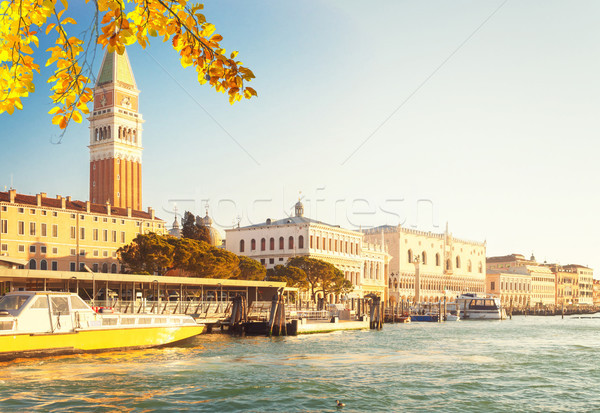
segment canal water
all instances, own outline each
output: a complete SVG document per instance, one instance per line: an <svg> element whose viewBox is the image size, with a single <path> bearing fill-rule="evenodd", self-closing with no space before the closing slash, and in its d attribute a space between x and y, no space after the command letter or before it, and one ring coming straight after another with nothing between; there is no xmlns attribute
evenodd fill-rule
<svg viewBox="0 0 600 413"><path fill-rule="evenodd" d="M92 411L96 412L121 411L147 412L156 411L198 411L221 412L244 411L302 412L343 411L401 411L488 412L541 411L564 412L600 411L600 319L587 319L531 316L502 321L466 321L438 324L434 323L386 324L382 331L358 331L283 338L248 337L242 338L218 334L200 336L184 347L14 361L0 364L0 412L41 411L71 412ZM336 398L347 404L341 410L336 407Z"/></svg>

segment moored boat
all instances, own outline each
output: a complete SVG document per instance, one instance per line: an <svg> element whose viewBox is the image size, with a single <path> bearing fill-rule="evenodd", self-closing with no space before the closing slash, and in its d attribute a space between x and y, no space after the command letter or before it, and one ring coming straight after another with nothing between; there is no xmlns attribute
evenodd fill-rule
<svg viewBox="0 0 600 413"><path fill-rule="evenodd" d="M0 299L0 361L21 357L34 357L58 354L67 354L164 346L188 339L202 333L205 326L196 322L192 317L185 315L129 314L98 314L76 294L56 292L31 292L11 292Z"/></svg>
<svg viewBox="0 0 600 413"><path fill-rule="evenodd" d="M481 297L475 294L467 293L469 294L462 294L456 298L456 303L460 311L459 316L463 319L484 319L501 320L506 318L506 313L498 298L490 297Z"/></svg>

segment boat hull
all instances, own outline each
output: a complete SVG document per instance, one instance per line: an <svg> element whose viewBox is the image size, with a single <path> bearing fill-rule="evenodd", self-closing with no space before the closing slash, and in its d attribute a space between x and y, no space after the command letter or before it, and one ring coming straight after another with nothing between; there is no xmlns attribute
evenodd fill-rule
<svg viewBox="0 0 600 413"><path fill-rule="evenodd" d="M38 357L50 355L108 351L156 347L172 344L185 340L200 334L204 331L204 325L191 325L189 326L170 326L139 328L89 329L60 333L21 333L0 335L0 360L4 361L22 357Z"/></svg>

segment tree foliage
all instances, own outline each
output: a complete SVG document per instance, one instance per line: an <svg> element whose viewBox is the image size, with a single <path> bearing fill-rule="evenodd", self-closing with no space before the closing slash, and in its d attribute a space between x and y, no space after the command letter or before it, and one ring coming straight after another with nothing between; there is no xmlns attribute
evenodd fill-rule
<svg viewBox="0 0 600 413"><path fill-rule="evenodd" d="M170 40L173 48L178 53L182 67L194 66L200 84L209 83L216 91L228 94L230 103L257 95L255 90L245 84L255 77L251 70L243 66L241 61L236 60L238 52L227 53L220 43L224 37L215 33L215 26L207 21L202 11L204 5L192 3L186 0L85 0L90 10L90 26L83 34L73 35L77 22L68 12L69 0L0 0L0 114L24 108L21 100L35 91L34 72L40 73L40 67L34 56L42 37L48 38L54 45L46 50L50 55L44 62L45 66L54 66L54 75L48 79L53 93L50 97L55 105L49 112L54 116L51 122L65 129L70 121L82 122L82 114L89 114L88 103L94 99L91 88L92 70L86 59L88 50L97 44L123 55L126 46L137 43L144 48L150 43L150 37L160 37L165 42Z"/></svg>
<svg viewBox="0 0 600 413"><path fill-rule="evenodd" d="M122 247L118 250L120 263L128 273L152 274L164 272L169 268L178 269L193 277L208 278L263 280L266 270L263 265L246 257L240 257L226 250L214 247L204 241L187 238L177 238L169 236L163 236L152 233L147 235L140 234L129 244Z"/></svg>
<svg viewBox="0 0 600 413"><path fill-rule="evenodd" d="M182 228L181 233L182 237L210 243L210 235L209 230L205 225L200 224L201 220L198 220L190 211L186 211L183 218L182 223Z"/></svg>
<svg viewBox="0 0 600 413"><path fill-rule="evenodd" d="M338 294L343 294L349 292L353 289L352 283L344 277L344 273L332 264L321 260L307 257L302 257L298 256L290 259L287 265L288 268L297 268L304 272L306 279L306 284L311 292L312 299L315 300L317 292L322 292L325 297L328 293Z"/></svg>
<svg viewBox="0 0 600 413"><path fill-rule="evenodd" d="M276 265L274 268L267 270L267 281L275 281L286 282L288 287L293 287L302 289L306 289L308 285L306 273L301 269L297 267L292 266Z"/></svg>

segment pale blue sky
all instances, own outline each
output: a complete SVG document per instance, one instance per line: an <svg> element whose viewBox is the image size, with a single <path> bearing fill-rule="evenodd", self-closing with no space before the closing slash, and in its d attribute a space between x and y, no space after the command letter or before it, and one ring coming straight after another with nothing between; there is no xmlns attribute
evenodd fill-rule
<svg viewBox="0 0 600 413"><path fill-rule="evenodd" d="M488 241L488 255L534 252L538 260L578 263L600 269L599 242L598 148L600 93L599 24L600 3L593 1L507 1L474 35L473 33L504 1L388 1L372 2L342 0L293 2L269 1L207 1L206 18L215 24L227 50L239 50L239 57L258 77L252 84L260 97L230 106L225 96L197 84L194 70L180 68L176 53L156 39L145 52L138 45L127 49L141 94L139 106L144 117L143 203L169 222L174 199L180 208L203 214L203 200L210 199L211 215L222 228L232 226L239 214L244 225L288 214L302 190L308 216L346 227L401 223L424 230L443 231L446 220L456 237ZM25 101L22 113L0 116L3 158L0 168L0 186L9 185L11 173L18 192L71 195L78 199L88 199L88 123L72 126L59 146L49 142L59 132L50 124L48 87L38 78L37 93ZM358 151L354 152L396 109L395 113ZM98 70L102 55L100 51L94 67ZM203 111L202 106L227 132Z"/></svg>

